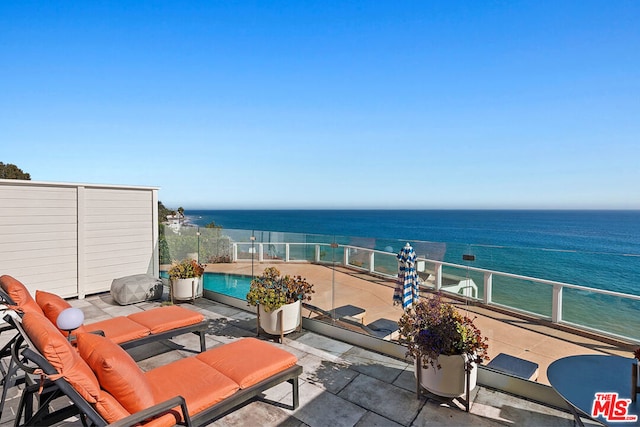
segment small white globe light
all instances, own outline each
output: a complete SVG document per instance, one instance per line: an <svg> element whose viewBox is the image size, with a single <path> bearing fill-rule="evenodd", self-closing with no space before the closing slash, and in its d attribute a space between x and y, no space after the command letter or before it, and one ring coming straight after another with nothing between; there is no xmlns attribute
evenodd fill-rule
<svg viewBox="0 0 640 427"><path fill-rule="evenodd" d="M61 312L57 318L56 323L57 327L62 330L68 331L69 333L82 325L84 321L84 315L81 309L75 308L67 308Z"/></svg>

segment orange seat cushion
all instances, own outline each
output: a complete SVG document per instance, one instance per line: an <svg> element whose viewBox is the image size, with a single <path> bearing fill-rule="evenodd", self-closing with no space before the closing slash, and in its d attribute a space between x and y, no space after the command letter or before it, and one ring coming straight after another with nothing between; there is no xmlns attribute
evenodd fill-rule
<svg viewBox="0 0 640 427"><path fill-rule="evenodd" d="M195 357L214 368L240 385L243 389L251 386L273 375L297 364L297 358L292 354L273 345L254 338L244 338L237 341L214 348L199 354Z"/></svg>
<svg viewBox="0 0 640 427"><path fill-rule="evenodd" d="M85 325L85 330L89 332L103 331L106 337L107 337L117 344L122 344L122 343L142 338L150 334L150 332L148 328L133 321L127 317L121 316Z"/></svg>
<svg viewBox="0 0 640 427"><path fill-rule="evenodd" d="M96 334L84 333L77 336L77 344L80 355L91 368L97 377L101 387L108 392L130 413L134 413L152 406L156 403L150 385L142 371L127 352L107 338Z"/></svg>
<svg viewBox="0 0 640 427"><path fill-rule="evenodd" d="M115 398L105 391L101 389L98 401L94 406L100 415L110 424L120 420L130 415ZM178 411L174 411L149 421L137 425L144 425L144 427L171 427L176 425L179 420Z"/></svg>
<svg viewBox="0 0 640 427"><path fill-rule="evenodd" d="M42 315L34 312L28 312L23 315L22 322L25 331L37 349L49 362L78 392L82 397L90 403L96 403L100 389L97 378L89 367L82 359L68 341L55 326Z"/></svg>
<svg viewBox="0 0 640 427"><path fill-rule="evenodd" d="M164 306L126 316L130 319L146 327L154 334L165 332L174 329L199 323L204 320L204 316L200 313L178 306Z"/></svg>
<svg viewBox="0 0 640 427"><path fill-rule="evenodd" d="M41 308L44 314L49 320L53 324L57 326L57 319L61 312L72 306L65 300L58 295L40 290L36 290L36 296L35 300L40 308ZM72 332L74 334L85 332L84 324ZM61 331L65 337L68 335L68 331Z"/></svg>
<svg viewBox="0 0 640 427"><path fill-rule="evenodd" d="M97 412L110 424L115 422L130 415L130 413L110 394L104 390L100 390L100 393L94 406Z"/></svg>
<svg viewBox="0 0 640 427"><path fill-rule="evenodd" d="M190 357L175 361L169 364L160 366L145 373L146 377L151 384L156 401L160 402L179 395L185 399L189 413L193 415L232 395L239 390L239 385L211 367L194 357Z"/></svg>
<svg viewBox="0 0 640 427"><path fill-rule="evenodd" d="M14 302L23 312L34 311L40 314L44 314L29 292L25 285L11 276L7 275L0 276L0 286Z"/></svg>

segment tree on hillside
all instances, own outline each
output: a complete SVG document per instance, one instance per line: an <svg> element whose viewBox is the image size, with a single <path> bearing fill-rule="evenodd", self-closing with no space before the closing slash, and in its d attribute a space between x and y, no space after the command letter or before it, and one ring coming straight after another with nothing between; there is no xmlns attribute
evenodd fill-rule
<svg viewBox="0 0 640 427"><path fill-rule="evenodd" d="M30 180L30 174L26 173L19 168L13 164L5 164L2 162L0 162L0 179L13 179L26 180Z"/></svg>
<svg viewBox="0 0 640 427"><path fill-rule="evenodd" d="M161 201L158 201L158 213L159 221L161 222L166 221L167 217L167 216L172 214L171 210L165 207Z"/></svg>

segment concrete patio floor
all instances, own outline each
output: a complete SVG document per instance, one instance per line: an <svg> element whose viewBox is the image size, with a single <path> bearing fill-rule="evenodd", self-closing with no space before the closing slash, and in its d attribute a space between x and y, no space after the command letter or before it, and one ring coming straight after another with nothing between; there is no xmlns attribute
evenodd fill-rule
<svg viewBox="0 0 640 427"><path fill-rule="evenodd" d="M479 386L472 393L471 411L467 413L454 402L433 397L416 399L412 364L373 352L305 330L287 336L283 344L276 344L271 337L261 337L295 354L304 371L300 379L300 407L294 411L287 408L291 403L290 385L282 384L267 391L261 399L254 400L210 424L218 426L422 426L482 426L505 425L530 426L572 426L574 420L569 413L495 390ZM210 320L210 327L206 337L207 347L211 348L247 336L255 336L256 328L255 314L201 298L194 302L182 305L201 312ZM189 334L148 345L129 351L144 371L193 354L200 348L197 336ZM158 306L160 302L149 302L126 306L117 305L108 293L91 296L81 300L74 299L69 302L84 311L87 323L115 316L124 315ZM0 421L0 426L12 426L21 388L15 387L9 391L9 397ZM58 425L81 425L80 419L73 418ZM3 343L11 337L5 333L0 337Z"/></svg>

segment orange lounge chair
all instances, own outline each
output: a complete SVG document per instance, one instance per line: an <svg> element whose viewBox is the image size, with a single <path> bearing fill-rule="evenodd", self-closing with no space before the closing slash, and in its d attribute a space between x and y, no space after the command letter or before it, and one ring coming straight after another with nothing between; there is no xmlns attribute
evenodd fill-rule
<svg viewBox="0 0 640 427"><path fill-rule="evenodd" d="M101 332L113 341L127 349L161 339L167 339L190 332L199 335L201 352L206 350L205 335L208 325L203 314L178 306L164 306L125 316L121 316L81 326L73 333L92 332ZM54 294L43 291L37 290L35 301L24 284L9 275L2 275L0 279L0 286L5 293L13 303L11 307L23 313L32 311L42 314L54 325L60 312L71 306L67 301Z"/></svg>
<svg viewBox="0 0 640 427"><path fill-rule="evenodd" d="M155 308L127 316L116 317L82 326L72 333L93 332L100 332L125 349L128 349L159 340L168 339L188 333L193 333L199 336L200 348L201 352L206 350L205 336L209 323L202 314L179 306L168 306ZM61 311L72 306L67 301L54 294L37 290L35 301L23 283L8 275L2 275L0 279L0 298L7 307L21 313L33 312L44 315L55 327L57 318ZM24 378L18 375L19 366L11 361L6 370L1 366L1 373L4 378L2 394L0 398L0 415L2 414L8 390L15 385L22 383ZM10 349L15 337L0 350L0 358L4 358L10 355ZM6 330L6 324L0 331Z"/></svg>
<svg viewBox="0 0 640 427"><path fill-rule="evenodd" d="M292 409L298 408L298 376L303 372L295 356L269 343L253 338L244 338L145 372L141 371L132 358L120 347L105 337L88 333L77 333L77 349L60 332L38 312L26 312L22 318L22 322L12 319L27 345L17 342L16 348L22 348L17 358L24 358L41 369L48 380L44 385L35 382L24 387L15 425L40 425L58 421L72 413L80 413L89 424L99 426L110 424L119 425L171 426L177 424L204 425L278 384L286 381L292 384ZM47 409L52 400L63 395L74 404L52 412ZM33 401L39 387L44 390L33 413Z"/></svg>

